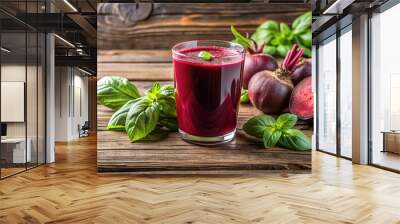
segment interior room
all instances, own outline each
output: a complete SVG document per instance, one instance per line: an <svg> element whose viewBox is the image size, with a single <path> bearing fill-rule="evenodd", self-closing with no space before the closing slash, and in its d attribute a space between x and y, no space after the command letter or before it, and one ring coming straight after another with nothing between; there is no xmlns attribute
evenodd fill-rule
<svg viewBox="0 0 400 224"><path fill-rule="evenodd" d="M95 58L90 56L95 53L95 42L79 24L72 19L83 21L81 15L72 15L73 19L65 15L65 20L59 12L74 12L78 9L57 1L20 1L2 1L0 5L1 68L1 142L0 178L3 179L41 165L55 161L55 144L64 143L93 135L96 129L95 100L96 71ZM90 4L86 3L78 5L82 11L89 12L85 25L89 28L90 13L95 11ZM49 32L55 32L50 37Z"/></svg>
<svg viewBox="0 0 400 224"><path fill-rule="evenodd" d="M1 133L0 156L0 223L171 223L175 224L206 223L313 223L400 224L400 102L397 97L400 92L400 71L398 65L400 0L236 0L202 1L178 0L174 1L94 0L0 0L0 117ZM182 140L179 130L166 129L161 122L172 103L159 95L176 97L173 43L195 39L216 39L230 42L241 49L248 45L247 53L241 52L243 71L248 56L276 57L278 72L291 70L293 56L303 63L311 63L308 101L313 109L312 119L288 119L276 126L278 116L265 117L266 113L254 106L248 89L247 103L235 118L239 125L231 125L237 134L230 143L214 146L193 144ZM100 102L97 92L100 79L111 76L129 88L127 98L108 96L109 102ZM148 122L143 122L141 131L129 133L128 116L146 115L160 112L149 119L160 132L149 131ZM309 13L304 25L309 43L309 57L303 57L307 47L294 37L296 17ZM301 127L290 141L294 145L307 145L306 150L282 148L278 140L299 122ZM248 136L243 125L255 112L264 117L255 124L257 136ZM214 66L216 54L208 51L191 56L208 68ZM152 107L164 99L164 107L154 107L146 113L131 110L133 104L149 108L151 98ZM273 44L265 28L276 30L274 35L285 40L285 44ZM260 50L265 44L254 45L252 34L258 32L270 51ZM142 141L130 140L132 133L150 137ZM228 87L239 85L237 95L246 100L239 81ZM106 108L105 103L120 104L118 109ZM105 90L106 95L121 87L117 85ZM243 36L233 35L232 24ZM264 25L271 17L278 22ZM218 87L223 82L211 78ZM284 80L294 89L294 81ZM287 41L300 47L287 46ZM268 145L277 139L275 146ZM230 66L238 61L228 61ZM120 109L128 103L129 108Z"/></svg>
<svg viewBox="0 0 400 224"><path fill-rule="evenodd" d="M354 3L344 7L339 1L337 7L343 7L341 16L324 23L322 20L330 16L322 16L315 24L317 25L314 34L316 74L317 80L317 110L318 116L317 121L316 146L317 150L332 154L350 160L398 172L400 161L398 131L399 122L398 115L398 101L396 97L399 84L394 56L398 46L390 44L394 41L391 28L398 19L400 6L390 1L369 5L365 12L369 17L360 22L354 18L362 13L361 8L366 7L361 3ZM352 126L353 122L358 122L356 117L364 119L362 128L365 132L357 133L354 137L355 130L362 127ZM355 77L354 73L359 73L358 63L363 63L363 72L361 77ZM362 145L360 149L351 146L355 142ZM358 95L358 88L362 88L362 95ZM353 111L354 106L357 110Z"/></svg>

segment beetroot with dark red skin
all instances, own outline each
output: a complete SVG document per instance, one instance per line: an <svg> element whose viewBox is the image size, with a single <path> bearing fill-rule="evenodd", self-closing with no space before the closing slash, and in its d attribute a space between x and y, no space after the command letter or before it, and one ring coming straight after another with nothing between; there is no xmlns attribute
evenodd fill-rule
<svg viewBox="0 0 400 224"><path fill-rule="evenodd" d="M276 114L281 112L287 107L291 94L293 87L292 83L288 80L283 80L280 78L273 72L265 70L257 73L251 79L249 83L249 87L248 92L251 103L258 109L262 111L267 114Z"/></svg>
<svg viewBox="0 0 400 224"><path fill-rule="evenodd" d="M304 52L304 49L298 50L298 46L294 45L292 49L290 50L279 68L274 71L269 71L265 70L257 73L251 78L248 86L248 90L249 98L252 104L258 109L262 111L267 114L274 114L281 113L288 106L291 94L294 86L291 80L291 75L294 68L295 68Z"/></svg>
<svg viewBox="0 0 400 224"><path fill-rule="evenodd" d="M289 106L289 108L290 112L298 116L299 119L306 120L313 118L314 112L314 101L312 89L312 81L311 77L306 77L308 78L303 79L294 89L290 99Z"/></svg>
<svg viewBox="0 0 400 224"><path fill-rule="evenodd" d="M312 65L310 60L308 59L304 59L295 67L293 72L291 76L291 79L293 83L295 86L304 79L304 78L309 77L312 75Z"/></svg>
<svg viewBox="0 0 400 224"><path fill-rule="evenodd" d="M243 88L246 89L248 88L248 84L251 78L258 72L265 70L273 71L277 69L278 65L275 59L271 56L267 54L263 53L252 54L248 53L245 58L243 76Z"/></svg>
<svg viewBox="0 0 400 224"><path fill-rule="evenodd" d="M248 88L248 84L250 80L256 73L265 70L275 71L278 67L278 64L275 58L268 54L263 53L264 47L265 47L265 43L259 46L256 42L252 40L252 46L251 46L246 49L247 53L245 59L243 73L243 88L246 89Z"/></svg>

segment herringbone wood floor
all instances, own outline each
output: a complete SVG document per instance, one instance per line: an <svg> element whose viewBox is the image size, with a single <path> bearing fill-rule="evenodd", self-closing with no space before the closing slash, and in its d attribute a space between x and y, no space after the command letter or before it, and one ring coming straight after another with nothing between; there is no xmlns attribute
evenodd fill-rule
<svg viewBox="0 0 400 224"><path fill-rule="evenodd" d="M400 175L375 168L366 166L353 165L348 161L317 152L313 152L313 174L291 175L287 177L274 174L263 177L138 177L126 175L96 175L96 139L92 137L76 142L57 144L57 162L51 165L43 166L19 175L0 181L0 223L164 223L172 224L187 223L337 223L368 223L375 224L400 223Z"/></svg>

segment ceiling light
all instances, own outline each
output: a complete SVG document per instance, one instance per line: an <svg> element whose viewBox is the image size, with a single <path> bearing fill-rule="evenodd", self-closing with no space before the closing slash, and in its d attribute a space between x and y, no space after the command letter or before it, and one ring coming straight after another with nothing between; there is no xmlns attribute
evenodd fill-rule
<svg viewBox="0 0 400 224"><path fill-rule="evenodd" d="M67 4L74 12L78 12L78 10L67 0L63 0L65 4Z"/></svg>
<svg viewBox="0 0 400 224"><path fill-rule="evenodd" d="M84 73L90 76L94 75L93 74L85 70L78 67L78 71L79 70Z"/></svg>
<svg viewBox="0 0 400 224"><path fill-rule="evenodd" d="M346 8L354 2L356 0L336 0L333 4L328 7L322 14L342 14L344 9Z"/></svg>
<svg viewBox="0 0 400 224"><path fill-rule="evenodd" d="M73 48L75 48L75 45L65 39L60 36L56 34L53 35L58 38L58 39L62 41L66 44Z"/></svg>
<svg viewBox="0 0 400 224"><path fill-rule="evenodd" d="M1 51L3 51L7 53L10 53L12 51L4 47L1 47L1 49L0 47Z"/></svg>

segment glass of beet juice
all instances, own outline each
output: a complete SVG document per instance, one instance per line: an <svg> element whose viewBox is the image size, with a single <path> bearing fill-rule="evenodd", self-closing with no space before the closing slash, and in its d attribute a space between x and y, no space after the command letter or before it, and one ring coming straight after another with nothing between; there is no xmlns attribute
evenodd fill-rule
<svg viewBox="0 0 400 224"><path fill-rule="evenodd" d="M234 138L236 130L238 110L242 84L242 77L244 62L245 50L241 45L230 42L209 40L205 41L198 40L180 43L172 47L174 72L174 77L177 113L179 130L184 140L197 144L208 145L213 145L228 142Z"/></svg>

